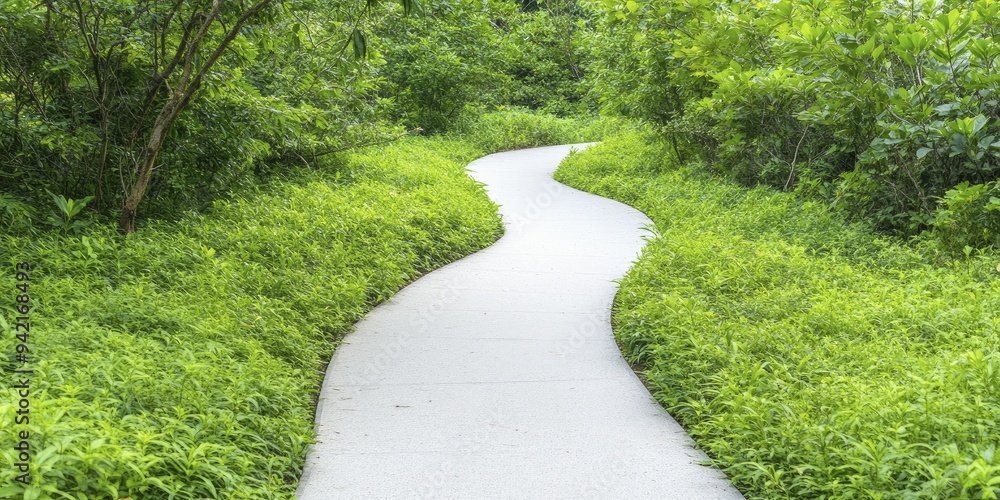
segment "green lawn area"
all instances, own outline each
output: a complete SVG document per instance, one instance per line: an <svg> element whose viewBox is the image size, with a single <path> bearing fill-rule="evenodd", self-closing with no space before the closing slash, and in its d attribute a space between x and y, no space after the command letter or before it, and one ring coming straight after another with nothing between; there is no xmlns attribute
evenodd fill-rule
<svg viewBox="0 0 1000 500"><path fill-rule="evenodd" d="M1000 256L994 253L951 262L934 261L913 247L849 223L823 206L766 188L748 189L707 176L698 165L676 166L654 137L639 132L621 134L566 160L555 178L574 187L625 202L645 212L655 223L655 236L621 285L614 313L615 334L627 358L639 367L656 398L685 426L699 444L749 498L995 498L1000 491L1000 365L1000 276L995 269Z"/></svg>

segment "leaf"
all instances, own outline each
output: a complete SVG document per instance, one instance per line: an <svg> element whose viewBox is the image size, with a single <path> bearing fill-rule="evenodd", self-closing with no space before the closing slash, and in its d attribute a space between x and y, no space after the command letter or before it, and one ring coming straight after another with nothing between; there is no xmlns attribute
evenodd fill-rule
<svg viewBox="0 0 1000 500"><path fill-rule="evenodd" d="M979 115L974 118L973 123L972 135L974 135L980 131L987 124L988 120L985 116Z"/></svg>
<svg viewBox="0 0 1000 500"><path fill-rule="evenodd" d="M57 206L63 214L68 214L67 201L65 197L61 195L56 195L47 189L45 190L55 202Z"/></svg>
<svg viewBox="0 0 1000 500"><path fill-rule="evenodd" d="M934 110L940 114L944 115L950 112L959 108L961 103L953 102L950 103L943 104L935 107Z"/></svg>
<svg viewBox="0 0 1000 500"><path fill-rule="evenodd" d="M23 499L26 500L35 500L39 498L42 494L42 490L35 486L30 486L25 489Z"/></svg>
<svg viewBox="0 0 1000 500"><path fill-rule="evenodd" d="M860 56L865 57L870 55L874 47L875 42L875 38L871 37L869 40L855 49L855 53Z"/></svg>
<svg viewBox="0 0 1000 500"><path fill-rule="evenodd" d="M932 151L932 149L927 147L922 147L917 150L916 155L918 159L922 158Z"/></svg>
<svg viewBox="0 0 1000 500"><path fill-rule="evenodd" d="M419 13L422 9L422 8L418 0L401 0L401 3L404 9L404 14L408 16L415 13Z"/></svg>
<svg viewBox="0 0 1000 500"><path fill-rule="evenodd" d="M367 50L366 39L363 33L359 29L355 28L352 33L351 37L351 41L354 51L355 58L360 59L367 56Z"/></svg>

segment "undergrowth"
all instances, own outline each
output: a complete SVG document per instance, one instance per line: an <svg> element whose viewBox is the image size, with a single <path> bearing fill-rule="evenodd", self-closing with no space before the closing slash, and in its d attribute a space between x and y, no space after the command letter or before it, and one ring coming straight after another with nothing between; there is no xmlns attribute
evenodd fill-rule
<svg viewBox="0 0 1000 500"><path fill-rule="evenodd" d="M583 117L568 118L534 112L517 108L507 108L480 116L460 123L457 128L459 136L469 138L482 149L488 151L502 151L560 144L571 144L598 141L607 134L626 126L626 121L608 117L593 118Z"/></svg>
<svg viewBox="0 0 1000 500"><path fill-rule="evenodd" d="M262 499L292 497L313 433L314 404L325 364L339 341L361 315L419 275L491 244L503 231L495 207L463 168L468 161L488 152L470 138L407 138L381 150L371 149L344 156L334 165L240 193L202 214L190 213L177 222L150 222L137 233L122 239L110 225L94 224L78 235L49 233L31 238L0 233L0 259L7 271L0 273L0 290L5 290L0 342L5 375L0 381L0 498ZM14 263L32 261L30 292L32 298L30 430L33 459L32 484L25 487L15 481L15 433L25 428L13 424L17 401L11 368L17 367L14 344ZM497 150L507 143L499 131L488 142ZM567 139L557 133L547 135L555 143Z"/></svg>
<svg viewBox="0 0 1000 500"><path fill-rule="evenodd" d="M1000 354L1000 280L995 253L943 264L898 241L881 237L862 225L850 224L824 206L766 188L749 189L708 177L699 166L675 166L659 142L647 134L624 133L570 157L560 168L555 178L572 186L628 203L650 215L658 234L621 284L614 314L617 338L628 360L640 366L655 396L689 431L698 443L749 498L995 498L1000 491Z"/></svg>

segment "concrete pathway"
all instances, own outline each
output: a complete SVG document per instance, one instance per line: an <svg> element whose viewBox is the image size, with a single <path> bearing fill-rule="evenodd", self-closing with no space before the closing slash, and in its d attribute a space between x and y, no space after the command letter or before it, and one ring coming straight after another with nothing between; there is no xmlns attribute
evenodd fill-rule
<svg viewBox="0 0 1000 500"><path fill-rule="evenodd" d="M697 464L706 459L671 417L659 407L622 358L610 332L609 311L617 284L642 248L647 217L623 204L568 188L551 180L551 173L572 147L560 146L488 155L468 167L500 206L508 232L491 247L424 276L372 311L336 351L326 375L317 415L318 443L312 448L298 492L300 500L430 498L481 499L742 499L720 472Z"/></svg>

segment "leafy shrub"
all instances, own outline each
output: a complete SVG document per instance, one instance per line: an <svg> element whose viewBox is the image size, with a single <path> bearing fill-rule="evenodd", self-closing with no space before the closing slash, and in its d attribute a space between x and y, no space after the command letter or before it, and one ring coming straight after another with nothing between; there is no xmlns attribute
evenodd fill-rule
<svg viewBox="0 0 1000 500"><path fill-rule="evenodd" d="M932 228L930 241L936 242L952 253L964 252L969 253L971 249L997 246L1000 240L1000 189L995 182L973 185L963 182L946 192L934 214L931 224Z"/></svg>
<svg viewBox="0 0 1000 500"><path fill-rule="evenodd" d="M55 228L63 232L78 232L87 226L87 222L82 220L77 217L80 213L94 197L87 197L81 200L66 199L64 196L55 194L48 192L59 212L50 212L48 223Z"/></svg>
<svg viewBox="0 0 1000 500"><path fill-rule="evenodd" d="M842 213L766 188L749 189L708 177L699 165L676 167L665 153L671 149L647 134L631 133L611 138L568 159L557 172L558 181L631 204L651 216L658 234L621 284L614 311L615 336L628 360L639 365L655 397L685 426L697 442L749 498L995 498L1000 492L1000 438L996 431L1000 410L1000 330L1000 282L994 269L1000 254L984 253L942 265L928 262L921 253L894 240L876 236L866 226L845 223ZM950 198L956 211L961 197L983 201L987 189L967 187Z"/></svg>
<svg viewBox="0 0 1000 500"><path fill-rule="evenodd" d="M497 103L497 90L503 86L506 76L500 71L498 50L499 32L490 21L495 15L502 16L503 12L495 12L490 4L480 5L468 2L458 2L453 4L435 4L420 17L394 18L384 28L383 38L385 65L380 72L384 79L384 85L379 94L390 102L389 109L395 118L409 128L418 128L430 133L450 130L454 122L464 117L467 108ZM499 8L509 13L513 11L513 4L497 4Z"/></svg>
<svg viewBox="0 0 1000 500"><path fill-rule="evenodd" d="M577 22L583 23L583 15L572 1L544 1L544 9L531 12L518 12L505 16L502 20L499 52L501 71L509 77L499 97L502 104L537 110L562 116L568 116L583 113L581 81L588 62L588 54L581 46L581 29Z"/></svg>
<svg viewBox="0 0 1000 500"><path fill-rule="evenodd" d="M205 206L221 194L248 183L261 168L301 162L375 136L384 120L374 116L374 62L346 56L344 42L365 18L378 16L362 2L302 2L279 8L243 3L210 15L212 2L196 1L168 4L152 0L124 3L81 4L74 9L62 9L53 3L34 3L17 0L0 4L0 110L0 190L36 206L49 203L44 188L74 199L95 196L90 208L109 218L115 216L127 198L148 189L145 206L153 216L180 216L180 207ZM198 22L207 22L205 38L186 36ZM149 183L140 182L142 170L149 174ZM243 26L229 38L225 32ZM221 47L218 60L209 56ZM154 134L156 123L166 127Z"/></svg>
<svg viewBox="0 0 1000 500"><path fill-rule="evenodd" d="M749 186L759 183L789 189L805 183L804 192L846 205L880 227L914 234L927 227L937 199L959 183L981 184L995 180L1000 159L1000 130L996 89L1000 3L990 0L968 2L808 0L783 0L770 2L663 0L603 0L589 4L604 14L590 38L595 58L589 74L594 96L607 110L646 120L674 141L675 154L686 161L697 158Z"/></svg>
<svg viewBox="0 0 1000 500"><path fill-rule="evenodd" d="M383 79L379 93L390 116L406 126L432 133L451 131L460 121L473 120L485 110L501 107L525 108L563 116L583 112L581 81L588 54L580 48L580 33L583 13L572 0L544 1L544 9L525 12L512 2L460 2L429 4L421 17L388 17L380 28L378 47L385 60L378 73Z"/></svg>

